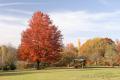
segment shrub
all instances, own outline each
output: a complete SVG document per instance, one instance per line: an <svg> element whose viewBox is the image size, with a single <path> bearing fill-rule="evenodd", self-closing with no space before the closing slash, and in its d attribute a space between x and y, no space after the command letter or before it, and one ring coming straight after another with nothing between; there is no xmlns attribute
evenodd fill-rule
<svg viewBox="0 0 120 80"><path fill-rule="evenodd" d="M21 69L19 70L23 69L27 69L27 62L23 61L18 61L17 64L17 69Z"/></svg>
<svg viewBox="0 0 120 80"><path fill-rule="evenodd" d="M16 65L14 64L10 64L10 70L15 70L16 69Z"/></svg>
<svg viewBox="0 0 120 80"><path fill-rule="evenodd" d="M25 69L34 68L35 64L34 66L34 63L30 63L26 61L18 61L17 64L17 69Z"/></svg>
<svg viewBox="0 0 120 80"><path fill-rule="evenodd" d="M3 66L3 70L6 71L10 70L10 67L8 65L4 65L6 66Z"/></svg>

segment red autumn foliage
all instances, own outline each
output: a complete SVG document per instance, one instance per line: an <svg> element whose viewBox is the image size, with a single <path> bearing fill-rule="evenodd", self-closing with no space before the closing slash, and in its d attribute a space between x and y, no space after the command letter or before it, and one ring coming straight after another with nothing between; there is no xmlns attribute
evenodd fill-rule
<svg viewBox="0 0 120 80"><path fill-rule="evenodd" d="M29 23L29 27L24 31L22 32L22 36L21 43L19 49L19 56L21 60L36 61L42 62L46 62L50 63L54 62L59 59L60 55L60 53L59 53L61 49L62 45L62 38L61 31L54 25L53 24L48 15L44 14L43 13L38 11L39 12L35 12L33 16L32 17L32 18Z"/></svg>

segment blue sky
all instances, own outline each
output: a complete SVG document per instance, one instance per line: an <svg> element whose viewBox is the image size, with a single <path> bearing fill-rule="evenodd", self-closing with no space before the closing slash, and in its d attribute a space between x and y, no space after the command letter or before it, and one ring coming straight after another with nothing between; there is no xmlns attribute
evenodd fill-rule
<svg viewBox="0 0 120 80"><path fill-rule="evenodd" d="M7 44L11 43L12 45L17 46L20 44L21 32L27 28L28 22L34 12L39 10L43 12L48 14L53 21L54 24L57 25L60 30L61 30L64 37L63 43L64 41L65 45L67 43L72 42L76 45L78 37L80 39L82 43L86 41L87 39L97 37L109 37L113 39L113 40L118 39L120 38L120 33L119 35L120 29L120 0L0 0L0 44Z"/></svg>

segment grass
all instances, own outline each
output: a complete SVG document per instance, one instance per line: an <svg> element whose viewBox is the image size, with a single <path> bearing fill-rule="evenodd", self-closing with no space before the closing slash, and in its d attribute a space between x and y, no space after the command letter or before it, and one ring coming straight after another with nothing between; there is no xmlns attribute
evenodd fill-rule
<svg viewBox="0 0 120 80"><path fill-rule="evenodd" d="M36 71L38 70L25 71L21 71L7 72L0 72L0 80L120 80L120 68L89 68L87 69L54 69L44 70L40 70Z"/></svg>

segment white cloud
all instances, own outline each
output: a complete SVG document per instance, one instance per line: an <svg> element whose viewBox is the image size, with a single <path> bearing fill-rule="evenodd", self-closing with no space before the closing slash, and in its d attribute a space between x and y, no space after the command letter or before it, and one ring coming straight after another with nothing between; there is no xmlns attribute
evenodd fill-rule
<svg viewBox="0 0 120 80"><path fill-rule="evenodd" d="M45 4L45 3L32 2L13 2L9 3L0 3L0 7L11 6L15 6L18 5L16 6L21 5L34 5Z"/></svg>
<svg viewBox="0 0 120 80"><path fill-rule="evenodd" d="M75 12L69 11L67 12L51 12L50 15L54 23L58 25L60 29L61 29L64 36L64 42L67 43L72 41L73 42L76 44L75 41L77 41L78 38L80 38L82 42L83 42L89 38L98 37L109 37L114 38L114 35L117 35L112 33L115 32L116 32L120 31L120 22L119 24L120 20L120 11L110 12L105 12L95 13L91 13L84 11L77 11ZM112 35L109 35L110 34ZM119 38L119 35L118 36Z"/></svg>
<svg viewBox="0 0 120 80"><path fill-rule="evenodd" d="M11 16L6 16L0 15L0 42L1 46L3 44L9 44L10 43L14 45L14 46L18 46L20 43L21 32L27 27L24 25L27 25L27 19L26 18Z"/></svg>
<svg viewBox="0 0 120 80"><path fill-rule="evenodd" d="M5 11L13 12L25 14L30 15L34 14L33 13L32 11L28 11L22 10L18 9L20 10L16 9L5 9Z"/></svg>

